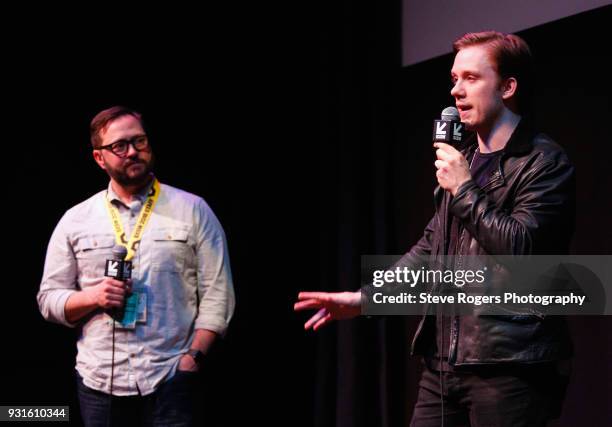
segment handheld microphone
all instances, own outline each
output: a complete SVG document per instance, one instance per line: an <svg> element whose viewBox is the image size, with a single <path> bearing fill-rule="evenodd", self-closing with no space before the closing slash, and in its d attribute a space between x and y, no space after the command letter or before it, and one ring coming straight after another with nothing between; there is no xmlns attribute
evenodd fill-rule
<svg viewBox="0 0 612 427"><path fill-rule="evenodd" d="M434 120L433 133L433 142L442 142L450 144L461 144L465 139L465 125L460 120L459 114L456 108L451 106L446 108L442 111L440 120Z"/></svg>
<svg viewBox="0 0 612 427"><path fill-rule="evenodd" d="M125 282L131 278L132 265L131 261L125 261L125 257L127 256L127 247L120 245L115 245L112 250L113 259L107 259L105 267L105 276L113 278ZM125 304L124 306L110 310L109 315L117 321L121 322L124 316Z"/></svg>

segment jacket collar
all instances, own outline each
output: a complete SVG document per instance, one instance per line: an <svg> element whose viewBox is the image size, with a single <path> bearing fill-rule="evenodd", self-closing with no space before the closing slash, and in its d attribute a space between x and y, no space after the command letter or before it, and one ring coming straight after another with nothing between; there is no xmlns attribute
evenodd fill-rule
<svg viewBox="0 0 612 427"><path fill-rule="evenodd" d="M521 118L521 119L504 148L503 154L499 157L497 166L495 170L491 175L482 189L487 192L502 186L505 184L505 174L502 166L504 158L519 156L530 152L533 146L533 139L535 132L532 121L527 118ZM460 149L466 158L470 163L478 146L476 134L472 133L468 138Z"/></svg>
<svg viewBox="0 0 612 427"><path fill-rule="evenodd" d="M528 153L532 149L533 145L532 141L535 134L532 120L526 117L523 117L514 130L504 149L503 157L507 157L520 155ZM466 157L471 156L477 147L478 146L476 134L472 133L458 149L466 154Z"/></svg>

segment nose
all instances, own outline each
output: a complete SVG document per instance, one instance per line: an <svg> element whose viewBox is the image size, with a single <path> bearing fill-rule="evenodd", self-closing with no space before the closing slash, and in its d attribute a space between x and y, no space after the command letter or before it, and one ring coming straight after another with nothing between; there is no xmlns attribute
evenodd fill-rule
<svg viewBox="0 0 612 427"><path fill-rule="evenodd" d="M455 98L461 95L463 91L463 89L461 85L460 80L457 80L451 89L450 94Z"/></svg>
<svg viewBox="0 0 612 427"><path fill-rule="evenodd" d="M138 150L136 150L133 143L129 143L128 146L128 150L126 154L126 157L133 157L133 156L138 154Z"/></svg>

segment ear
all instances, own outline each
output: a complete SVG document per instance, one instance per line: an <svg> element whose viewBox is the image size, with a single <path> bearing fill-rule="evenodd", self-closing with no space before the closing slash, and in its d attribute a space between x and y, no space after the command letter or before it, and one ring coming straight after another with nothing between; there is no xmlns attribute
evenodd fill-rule
<svg viewBox="0 0 612 427"><path fill-rule="evenodd" d="M518 84L517 80L513 76L503 80L501 83L502 98L506 101L513 97L516 92Z"/></svg>
<svg viewBox="0 0 612 427"><path fill-rule="evenodd" d="M102 152L102 150L95 150L95 148L92 152L93 156L94 159L99 166L104 170L106 170L105 164Z"/></svg>

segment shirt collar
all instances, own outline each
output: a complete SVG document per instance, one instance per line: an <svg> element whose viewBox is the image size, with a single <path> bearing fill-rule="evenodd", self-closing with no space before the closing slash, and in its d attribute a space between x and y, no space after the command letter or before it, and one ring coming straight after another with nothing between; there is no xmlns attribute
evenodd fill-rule
<svg viewBox="0 0 612 427"><path fill-rule="evenodd" d="M152 178L149 184L145 187L138 193L133 196L134 199L139 200L142 204L146 200L148 196L155 178L152 174ZM110 181L109 181L106 198L112 203L118 203L125 204L119 197L113 189Z"/></svg>
<svg viewBox="0 0 612 427"><path fill-rule="evenodd" d="M510 137L508 141L502 150L504 154L509 156L514 155L520 155L530 151L532 147L532 140L535 133L533 122L529 117L522 117ZM478 146L476 133L471 133L467 139L459 148L459 150L468 153L474 152Z"/></svg>

